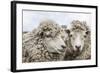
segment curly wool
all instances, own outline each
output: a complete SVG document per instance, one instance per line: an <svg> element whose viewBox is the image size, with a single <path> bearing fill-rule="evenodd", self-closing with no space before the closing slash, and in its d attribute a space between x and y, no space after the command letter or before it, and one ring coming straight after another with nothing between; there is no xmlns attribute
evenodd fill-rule
<svg viewBox="0 0 100 73"><path fill-rule="evenodd" d="M42 32L44 32L48 30L49 30L50 36L51 38L55 38L55 36L59 35L60 31L60 27L57 25L59 24L57 24L52 21L44 21L46 22L41 22L37 29L35 29L31 32L27 33L23 35L23 51L22 52L23 56L22 54L23 60L22 59L23 64L25 62L39 62L54 61L63 60L64 56L64 52L63 54L52 53L48 52L47 48L44 42L44 39L42 39L46 36L43 36Z"/></svg>

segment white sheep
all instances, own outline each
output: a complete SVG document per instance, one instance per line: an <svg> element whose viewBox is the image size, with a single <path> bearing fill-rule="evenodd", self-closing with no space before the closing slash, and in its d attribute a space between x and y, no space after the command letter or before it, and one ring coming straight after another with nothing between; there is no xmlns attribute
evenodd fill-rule
<svg viewBox="0 0 100 73"><path fill-rule="evenodd" d="M23 40L22 55L22 61L23 63L28 62L40 62L53 61L57 61L64 60L64 58L66 50L68 51L70 50L66 48L66 43L65 45L64 39L66 35L65 36L65 31L63 31L61 27L55 22L51 20L44 20L46 21L42 21L38 27L31 32L29 32L23 35Z"/></svg>
<svg viewBox="0 0 100 73"><path fill-rule="evenodd" d="M69 27L66 31L68 35L68 38L66 40L66 44L69 49L70 47L70 49L72 53L68 55L68 53L66 53L65 60L81 60L90 59L91 57L91 34L90 29L87 25L86 22L82 21L84 22L82 22L78 20L74 20L74 22L73 20L71 25L70 23L70 29Z"/></svg>

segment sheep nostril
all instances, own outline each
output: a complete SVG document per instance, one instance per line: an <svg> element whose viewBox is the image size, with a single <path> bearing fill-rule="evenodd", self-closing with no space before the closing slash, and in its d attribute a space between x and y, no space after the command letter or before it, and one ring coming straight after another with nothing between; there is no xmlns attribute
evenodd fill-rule
<svg viewBox="0 0 100 73"><path fill-rule="evenodd" d="M66 46L62 45L61 46L62 48L66 48Z"/></svg>
<svg viewBox="0 0 100 73"><path fill-rule="evenodd" d="M82 46L75 46L76 49L77 47L78 51L81 47Z"/></svg>

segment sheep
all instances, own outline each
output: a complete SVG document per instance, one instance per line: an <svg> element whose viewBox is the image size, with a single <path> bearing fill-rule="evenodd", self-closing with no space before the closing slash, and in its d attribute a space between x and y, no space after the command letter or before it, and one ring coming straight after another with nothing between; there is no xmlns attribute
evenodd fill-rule
<svg viewBox="0 0 100 73"><path fill-rule="evenodd" d="M69 28L66 29L68 30L65 30L68 36L68 38L66 40L66 44L69 49L70 47L70 49L72 53L70 54L68 55L70 56L66 55L64 59L67 60L84 60L91 59L91 32L89 27L84 20L83 22L78 20L73 20L69 27Z"/></svg>
<svg viewBox="0 0 100 73"><path fill-rule="evenodd" d="M67 49L64 40L66 38L65 31L63 31L63 29L55 22L51 20L45 20L39 23L41 24L35 29L31 32L29 32L25 34L23 34L23 39L22 54L22 61L23 63L27 62L25 63L32 62L41 62L56 61L60 61L64 60L64 58L66 51L69 52L70 52L70 49Z"/></svg>

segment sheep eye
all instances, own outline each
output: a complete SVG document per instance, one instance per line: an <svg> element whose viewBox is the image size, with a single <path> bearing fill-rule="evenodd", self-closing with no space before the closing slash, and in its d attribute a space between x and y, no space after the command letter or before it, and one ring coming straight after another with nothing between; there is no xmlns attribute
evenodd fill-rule
<svg viewBox="0 0 100 73"><path fill-rule="evenodd" d="M46 35L47 38L51 37L51 35Z"/></svg>
<svg viewBox="0 0 100 73"><path fill-rule="evenodd" d="M46 37L50 37L48 34Z"/></svg>

